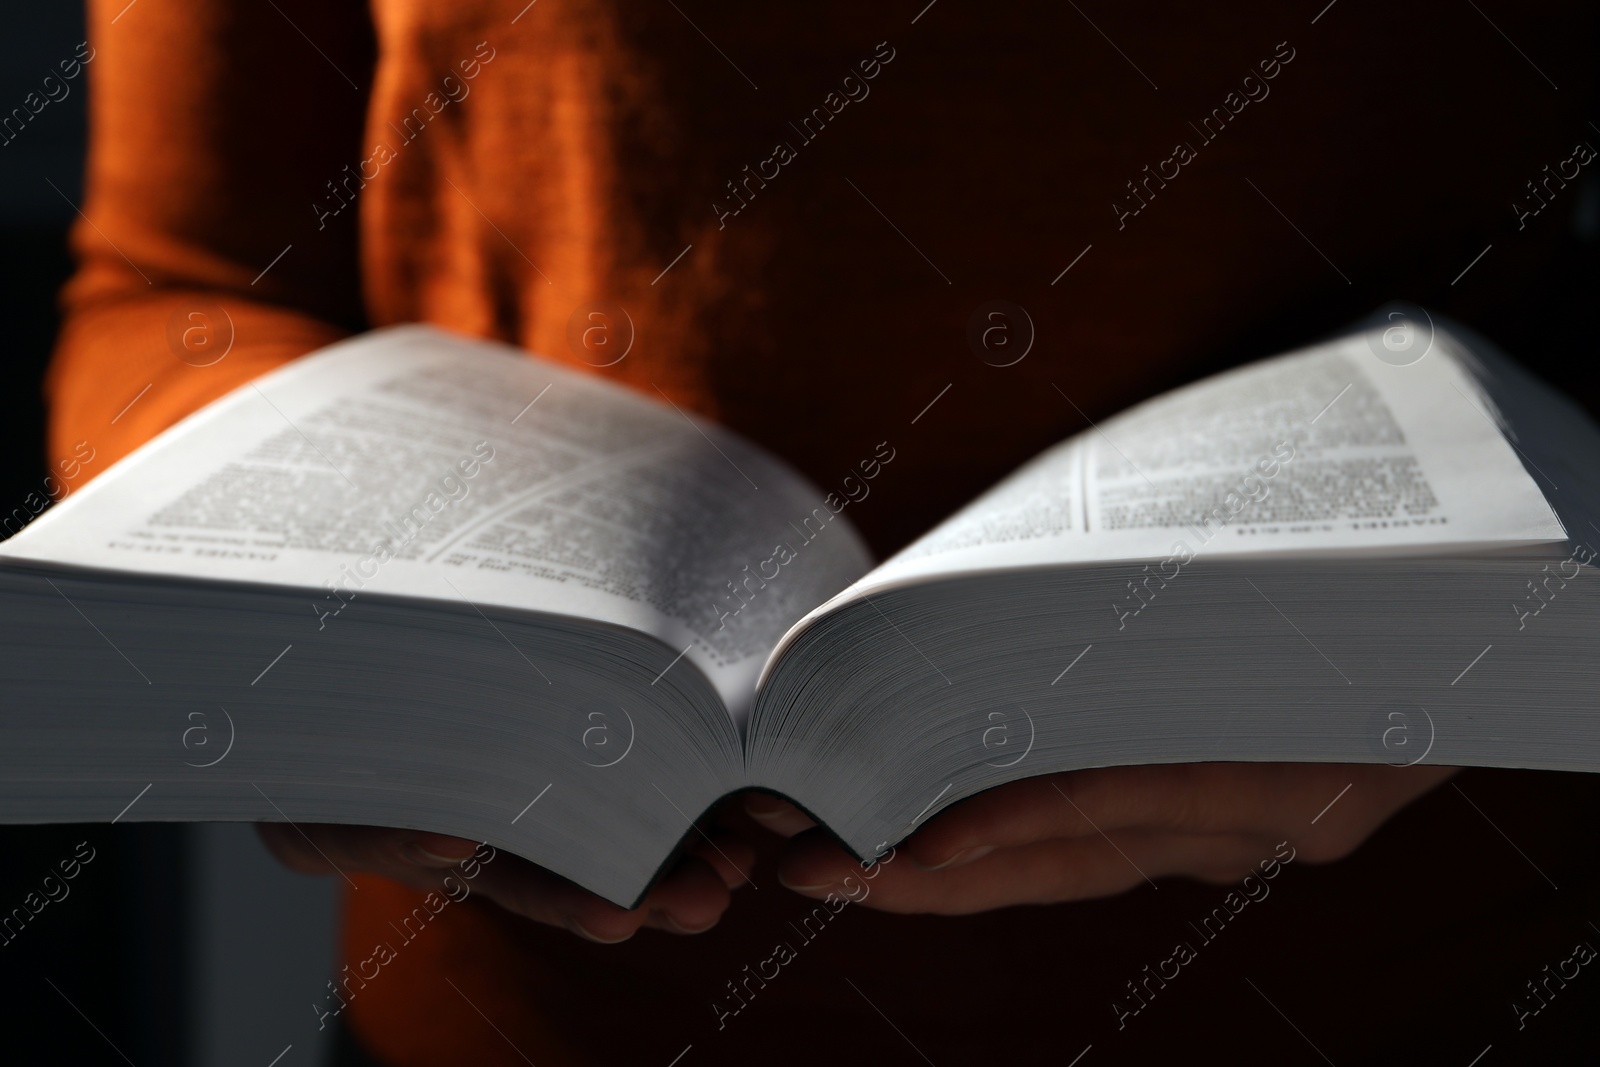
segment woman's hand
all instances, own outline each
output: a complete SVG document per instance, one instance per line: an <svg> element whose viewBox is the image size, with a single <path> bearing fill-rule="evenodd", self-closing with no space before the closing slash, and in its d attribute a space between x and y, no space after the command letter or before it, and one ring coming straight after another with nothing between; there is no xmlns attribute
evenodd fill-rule
<svg viewBox="0 0 1600 1067"><path fill-rule="evenodd" d="M1030 778L984 792L943 813L915 832L875 879L865 905L891 912L965 914L1019 904L1055 903L1111 895L1164 876L1183 876L1219 883L1241 878L1288 840L1300 859L1321 863L1345 857L1400 808L1454 774L1456 768L1305 764L1206 763L1100 769ZM840 888L846 876L860 875L861 865L793 806L769 795L751 794L745 809L766 827L791 838L780 863L779 879L792 890L818 899Z"/></svg>
<svg viewBox="0 0 1600 1067"><path fill-rule="evenodd" d="M473 871L471 887L508 910L541 923L564 927L594 942L613 943L628 939L643 926L688 935L713 928L731 902L731 889L743 883L755 857L752 847L735 837L716 834L714 847L703 838L649 894L636 910L624 910L558 876L502 851L489 862L472 861L477 844L461 838L410 830L357 826L266 823L256 827L269 849L290 869L311 874L375 873L417 890L441 891L442 879L458 867Z"/></svg>

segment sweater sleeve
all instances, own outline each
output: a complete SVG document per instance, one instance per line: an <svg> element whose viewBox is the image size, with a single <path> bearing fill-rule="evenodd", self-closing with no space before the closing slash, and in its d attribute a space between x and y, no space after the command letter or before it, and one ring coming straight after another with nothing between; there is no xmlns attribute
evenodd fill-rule
<svg viewBox="0 0 1600 1067"><path fill-rule="evenodd" d="M272 4L209 0L178 4L90 0L85 72L90 91L90 141L84 198L69 239L78 268L61 294L62 326L46 382L50 457L69 455L78 441L95 449L89 477L191 411L273 367L362 328L354 211L319 228L315 208L359 151L373 67L372 25L360 0L276 0Z"/></svg>

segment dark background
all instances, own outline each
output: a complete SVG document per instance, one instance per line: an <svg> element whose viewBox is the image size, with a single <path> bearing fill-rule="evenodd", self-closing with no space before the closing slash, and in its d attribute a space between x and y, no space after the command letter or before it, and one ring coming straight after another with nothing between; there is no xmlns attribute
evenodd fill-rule
<svg viewBox="0 0 1600 1067"><path fill-rule="evenodd" d="M143 825L0 827L0 917L9 913L85 840L98 854L72 883L70 897L48 906L0 951L0 1061L21 1064L183 1064L188 1001L183 972L184 852L181 828ZM58 323L54 296L71 269L64 241L81 196L87 72L66 100L51 104L0 152L0 501L6 511L40 488L46 465L41 380ZM1593 308L1600 275L1600 192L1591 180L1569 203L1568 238L1560 255L1514 307L1486 318L1459 306L1453 312L1594 410L1600 395L1593 359ZM0 34L0 112L20 103L58 58L68 57L84 36L82 10L73 3L7 5ZM1584 1009L1545 1013L1530 1036L1550 1055L1595 1047L1593 997ZM1464 918L1462 933L1467 941L1518 929L1509 912L1546 909L1543 897L1509 905L1507 916ZM1506 986L1506 975L1473 976L1473 959L1445 950L1445 979L1467 986ZM1367 847L1376 855L1388 850L1399 867L1406 827L1416 816L1408 812ZM1487 836L1455 843L1497 869L1518 862ZM1527 810L1508 817L1500 826L1515 841L1539 840L1539 811ZM1564 775L1523 775L1522 792L1560 798ZM1477 771L1460 780L1476 795L1512 783L1499 772ZM1563 913L1600 920L1600 906L1586 912L1587 899L1567 899ZM1597 853L1593 836L1563 846L1580 855ZM1581 896L1596 879L1587 873L1568 884ZM1353 984L1379 978L1361 973L1358 961L1348 961ZM1535 952L1527 961L1529 977L1545 959ZM1428 800L1430 806L1459 803L1453 795ZM1406 1011L1404 990L1396 990L1395 1012ZM1482 828L1464 811L1462 817L1480 836ZM1505 1034L1509 1016L1489 1029ZM1266 355L1272 344L1239 357Z"/></svg>
<svg viewBox="0 0 1600 1067"><path fill-rule="evenodd" d="M183 1063L185 1013L181 969L184 878L180 828L156 825L0 827L0 918L23 906L26 897L86 840L96 855L70 883L68 896L43 908L12 941L0 945L0 1062L19 1065L121 1063L110 1043L140 1066ZM0 463L0 498L7 512L41 487L46 466L41 380L58 324L54 296L71 269L64 239L76 210L62 195L81 205L87 70L64 100L48 104L11 143L0 145ZM0 111L19 105L61 58L70 58L84 35L82 7L74 3L10 4L0 21Z"/></svg>

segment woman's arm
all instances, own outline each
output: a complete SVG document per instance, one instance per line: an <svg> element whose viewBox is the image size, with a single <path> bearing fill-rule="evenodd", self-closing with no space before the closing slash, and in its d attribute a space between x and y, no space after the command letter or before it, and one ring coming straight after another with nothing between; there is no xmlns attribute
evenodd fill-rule
<svg viewBox="0 0 1600 1067"><path fill-rule="evenodd" d="M293 357L342 337L362 325L354 217L318 231L310 203L359 151L372 63L371 31L361 3L312 3L297 0L241 5L214 0L175 6L91 0L89 12L90 147L84 199L70 240L79 268L61 296L64 323L48 379L51 457L70 454L73 442L88 441L97 453L91 474L206 402Z"/></svg>

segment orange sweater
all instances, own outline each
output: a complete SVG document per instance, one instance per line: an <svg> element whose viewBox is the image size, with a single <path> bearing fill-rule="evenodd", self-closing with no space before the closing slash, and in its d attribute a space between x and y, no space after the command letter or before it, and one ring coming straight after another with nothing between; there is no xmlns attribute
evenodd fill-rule
<svg viewBox="0 0 1600 1067"><path fill-rule="evenodd" d="M852 514L880 551L899 545L1042 447L1128 403L1239 358L1298 341L1401 294L1481 322L1515 303L1560 236L1576 190L1544 186L1552 210L1518 223L1511 205L1591 131L1593 10L1502 14L1497 25L1540 63L1536 71L1469 7L1410 13L1339 4L1318 19L1260 0L1213 8L1042 3L753 4L600 0L276 0L272 3L91 2L91 147L86 202L72 242L82 267L63 294L66 322L49 381L53 457L85 439L98 451L94 472L185 414L274 365L364 327L419 319L516 343L689 406L746 433L828 483L886 438L898 451L893 471ZM691 1042L696 1056L818 1059L845 1030L795 1031L799 1011L822 1009L879 1039L889 1031L839 976L881 991L952 972L989 987L988 1011L1050 987L1036 945L1087 936L1075 909L1026 910L944 922L848 913L787 982L787 1005L756 1003L715 1039L711 1003L807 906L761 875L717 931L693 942L646 933L625 946L595 947L476 906L450 909L352 1002L344 1018L391 1064L665 1062ZM930 1048L951 1049L1001 1027L1018 1055L1070 1042L1050 1007L965 1028L938 997L894 1003L894 1023ZM348 902L348 956L363 959L416 895L369 878ZM1020 363L973 349L969 329L981 304L999 298L1027 308L1037 339ZM583 357L581 309L596 301L627 309L635 343L618 364ZM201 342L232 346L218 363L196 367ZM1455 287L1450 280L1491 241L1495 248Z"/></svg>

